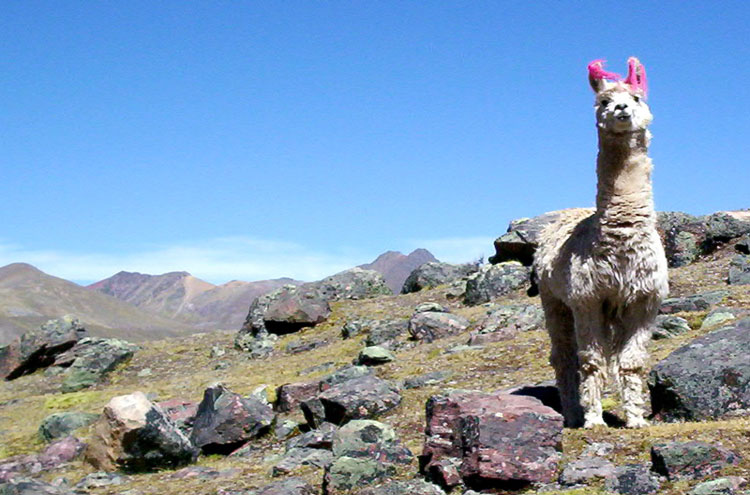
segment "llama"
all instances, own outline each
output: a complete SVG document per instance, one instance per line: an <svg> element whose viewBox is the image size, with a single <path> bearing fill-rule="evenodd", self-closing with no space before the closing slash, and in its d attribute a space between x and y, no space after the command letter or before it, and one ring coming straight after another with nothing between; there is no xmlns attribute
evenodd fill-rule
<svg viewBox="0 0 750 495"><path fill-rule="evenodd" d="M566 209L558 221L543 231L533 264L552 346L550 361L555 370L566 425L571 427L603 425L601 395L608 371L617 378L626 419L626 426L632 428L648 426L644 416L641 373L648 356L647 347L661 300L668 294L667 265L662 244L657 232L651 181L652 162L648 155L652 115L645 101L647 94L645 69L635 57L628 59L629 72L626 78L604 71L601 59L588 64L589 81L596 94L595 104L598 138L596 209Z"/></svg>

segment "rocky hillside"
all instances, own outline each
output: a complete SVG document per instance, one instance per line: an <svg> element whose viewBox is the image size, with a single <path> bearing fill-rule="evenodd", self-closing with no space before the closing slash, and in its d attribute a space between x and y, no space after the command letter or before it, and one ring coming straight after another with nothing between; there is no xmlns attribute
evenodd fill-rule
<svg viewBox="0 0 750 495"><path fill-rule="evenodd" d="M396 294L400 293L405 281L412 271L425 263L438 261L427 249L417 249L406 255L396 251L387 251L376 258L373 262L359 266L362 268L376 271L382 274L388 287Z"/></svg>
<svg viewBox="0 0 750 495"><path fill-rule="evenodd" d="M108 278L90 285L86 288L109 295L133 305L152 314L172 319L202 329L208 330L237 328L242 325L249 305L258 296L287 284L297 285L303 282L287 278L251 282L233 281L217 286L194 277L186 272L172 272L160 275L152 275L122 271Z"/></svg>
<svg viewBox="0 0 750 495"><path fill-rule="evenodd" d="M75 314L92 333L102 336L116 336L139 340L189 334L196 331L189 326L162 316L152 314L110 296L86 289L69 281L46 274L30 265L22 263L14 263L0 268L0 343L5 343L24 332L36 328L47 320L71 313Z"/></svg>
<svg viewBox="0 0 750 495"><path fill-rule="evenodd" d="M378 280L365 271L346 273L296 290L282 289L255 304L240 339L238 332L214 332L143 343L128 361L120 363L86 388L67 393L71 378L89 369L93 342L76 334L61 357L47 368L0 383L0 486L7 493L74 493L290 495L420 495L513 493L575 495L608 493L686 495L748 493L750 476L750 339L750 227L723 221L710 217L694 234L697 245L688 263L673 263L680 250L670 251L671 298L662 305L647 367L652 425L635 431L622 428L623 412L614 386L607 387L604 403L608 427L589 430L563 428L549 360L549 347L538 298L527 295L527 267L514 261L482 266L456 280L441 280L405 295L383 295ZM528 229L502 241L498 256L509 256L505 242L529 242ZM694 229L692 220L669 227L670 238L687 238L680 229ZM726 225L739 229L726 239Z"/></svg>

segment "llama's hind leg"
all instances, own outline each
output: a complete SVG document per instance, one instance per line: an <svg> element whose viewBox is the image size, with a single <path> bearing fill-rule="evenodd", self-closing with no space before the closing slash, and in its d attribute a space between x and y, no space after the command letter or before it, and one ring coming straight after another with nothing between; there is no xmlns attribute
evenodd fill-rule
<svg viewBox="0 0 750 495"><path fill-rule="evenodd" d="M607 372L606 345L606 332L603 315L596 305L592 305L597 309L588 308L574 312L576 336L578 348L578 358L580 363L581 397L581 403L584 415L584 428L592 428L596 426L606 426L603 417L601 398Z"/></svg>
<svg viewBox="0 0 750 495"><path fill-rule="evenodd" d="M583 410L580 403L577 347L575 337L573 315L569 308L560 301L546 297L543 301L547 329L550 336L551 346L550 363L553 367L555 372L557 385L560 395L565 427L579 427L583 425Z"/></svg>
<svg viewBox="0 0 750 495"><path fill-rule="evenodd" d="M638 428L648 426L648 422L644 418L643 384L641 376L648 356L647 347L651 337L651 324L652 318L648 318L648 312L640 308L629 308L624 314L623 320L615 335L615 357L618 370L618 380L626 421L626 427L631 428Z"/></svg>

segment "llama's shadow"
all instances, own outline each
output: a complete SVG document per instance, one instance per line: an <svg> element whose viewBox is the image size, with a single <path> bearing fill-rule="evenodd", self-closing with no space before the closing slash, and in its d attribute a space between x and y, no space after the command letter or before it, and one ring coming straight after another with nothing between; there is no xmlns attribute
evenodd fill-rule
<svg viewBox="0 0 750 495"><path fill-rule="evenodd" d="M536 398L546 406L549 407L562 414L562 409L559 391L553 380L536 385L528 385L509 390L508 393L515 395L527 396ZM608 427L617 428L625 428L626 422L618 416L606 410L603 414L603 419Z"/></svg>

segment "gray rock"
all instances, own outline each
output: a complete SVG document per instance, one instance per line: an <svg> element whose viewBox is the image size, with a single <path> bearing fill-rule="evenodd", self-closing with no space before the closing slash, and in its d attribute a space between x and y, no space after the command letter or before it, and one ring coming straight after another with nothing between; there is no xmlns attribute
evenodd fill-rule
<svg viewBox="0 0 750 495"><path fill-rule="evenodd" d="M724 325L736 319L737 315L741 312L733 308L717 308L709 313L702 322L701 326L701 330L709 329Z"/></svg>
<svg viewBox="0 0 750 495"><path fill-rule="evenodd" d="M49 366L53 365L58 355L72 348L78 341L86 336L87 332L75 317L68 315L62 318L48 321L39 330L27 332L11 343L5 346L0 346L0 378L11 380Z"/></svg>
<svg viewBox="0 0 750 495"><path fill-rule="evenodd" d="M84 476L75 486L76 491L82 491L85 493L92 489L111 486L118 486L127 482L128 478L117 473L112 472L98 471Z"/></svg>
<svg viewBox="0 0 750 495"><path fill-rule="evenodd" d="M99 418L98 414L75 412L70 412L54 413L44 418L38 430L40 437L46 442L65 437L69 435L79 428L87 426L95 421Z"/></svg>
<svg viewBox="0 0 750 495"><path fill-rule="evenodd" d="M396 466L380 462L375 459L342 457L336 459L326 468L322 492L326 495L343 495L349 493L355 488L362 486L366 486L393 476L396 471Z"/></svg>
<svg viewBox="0 0 750 495"><path fill-rule="evenodd" d="M250 440L264 435L269 429L274 419L274 414L270 406L254 397L245 398L230 391L220 384L215 384L205 390L203 400L199 405L191 437L192 442L206 454L218 453L223 454L228 454Z"/></svg>
<svg viewBox="0 0 750 495"><path fill-rule="evenodd" d="M750 284L750 255L737 255L731 260L729 270L728 281L730 285L746 285Z"/></svg>
<svg viewBox="0 0 750 495"><path fill-rule="evenodd" d="M493 309L477 323L476 330L472 331L468 345L479 345L506 340L514 337L520 332L540 329L544 327L544 313L540 307L533 305L504 305Z"/></svg>
<svg viewBox="0 0 750 495"><path fill-rule="evenodd" d="M533 257L538 245L540 235L544 228L558 220L560 215L560 211L554 211L532 218L525 218L514 220L509 225L507 233L498 238L494 243L496 253L488 260L494 264L509 261L519 261L525 266L530 266L533 262Z"/></svg>
<svg viewBox="0 0 750 495"><path fill-rule="evenodd" d="M388 350L380 346L370 346L363 349L357 357L356 364L368 366L375 366L388 363L396 360L395 355Z"/></svg>
<svg viewBox="0 0 750 495"><path fill-rule="evenodd" d="M559 482L564 485L570 486L583 483L584 484L596 479L603 479L614 475L615 469L615 465L603 458L599 457L583 457L566 465L559 478Z"/></svg>
<svg viewBox="0 0 750 495"><path fill-rule="evenodd" d="M418 480L400 481L388 481L378 486L358 491L357 495L445 495L444 491L436 485L429 483L423 480L417 479Z"/></svg>
<svg viewBox="0 0 750 495"><path fill-rule="evenodd" d="M369 323L368 334L366 341L367 346L385 345L394 341L399 337L408 331L408 320L375 320Z"/></svg>
<svg viewBox="0 0 750 495"><path fill-rule="evenodd" d="M401 291L404 294L418 292L424 289L430 289L444 284L448 284L475 273L478 269L477 264L462 264L458 265L439 262L430 262L422 265L413 271L407 278Z"/></svg>
<svg viewBox="0 0 750 495"><path fill-rule="evenodd" d="M387 295L393 295L393 293L386 283L384 278L379 272L356 267L326 278L318 282L311 283L316 289L327 301L344 300L356 300L372 298Z"/></svg>
<svg viewBox="0 0 750 495"><path fill-rule="evenodd" d="M656 340L672 338L683 334L690 331L691 329L688 323L684 318L670 315L658 315L656 319L652 335L652 339Z"/></svg>
<svg viewBox="0 0 750 495"><path fill-rule="evenodd" d="M436 385L450 378L454 374L449 371L437 371L405 379L403 386L406 389L422 388L428 386Z"/></svg>
<svg viewBox="0 0 750 495"><path fill-rule="evenodd" d="M741 457L736 453L720 446L694 441L692 442L670 442L653 445L651 449L652 471L665 476L670 480L689 479L699 479L716 473L726 466L739 463Z"/></svg>
<svg viewBox="0 0 750 495"><path fill-rule="evenodd" d="M391 383L369 375L343 382L325 390L319 394L315 400L322 406L322 416L325 421L338 425L354 419L363 419L374 418L398 406L401 402L401 396L397 388ZM319 424L320 418L311 407L316 401L305 401L301 405L307 421L312 425Z"/></svg>
<svg viewBox="0 0 750 495"><path fill-rule="evenodd" d="M121 364L129 360L140 347L136 345L123 340L86 337L77 342L74 347L56 359L56 364L64 366L70 364L61 388L63 393L73 392L90 387L102 381Z"/></svg>
<svg viewBox="0 0 750 495"><path fill-rule="evenodd" d="M297 408L303 401L308 400L316 396L320 390L320 382L316 381L308 382L283 384L276 389L276 401L273 408L278 412L290 412Z"/></svg>
<svg viewBox="0 0 750 495"><path fill-rule="evenodd" d="M660 480L644 465L634 464L632 465L617 467L611 477L607 478L605 485L606 490L625 495L645 495L658 492L661 486Z"/></svg>
<svg viewBox="0 0 750 495"><path fill-rule="evenodd" d="M469 326L469 322L466 318L448 313L438 312L421 312L413 315L409 321L409 333L414 340L418 340L426 342L431 342L437 339L459 334L467 330Z"/></svg>
<svg viewBox="0 0 750 495"><path fill-rule="evenodd" d="M526 286L530 283L530 269L517 262L505 262L493 265L483 265L478 272L470 276L467 280L464 302L468 305L475 305L482 304Z"/></svg>
<svg viewBox="0 0 750 495"><path fill-rule="evenodd" d="M317 292L304 287L290 289L270 303L263 314L263 326L269 333L278 334L286 334L296 332L305 327L313 327L325 321L330 314L331 310L327 300Z"/></svg>
<svg viewBox="0 0 750 495"><path fill-rule="evenodd" d="M750 362L747 358L750 353L750 317L734 322L731 326L710 333L677 350L655 365L649 375L649 385L653 413L658 418L665 421L686 420L704 420L744 414L750 410L750 389L746 385L750 380Z"/></svg>
<svg viewBox="0 0 750 495"><path fill-rule="evenodd" d="M312 340L310 341L294 341L289 343L286 347L286 352L290 354L297 354L310 351L328 345L328 340Z"/></svg>
<svg viewBox="0 0 750 495"><path fill-rule="evenodd" d="M341 331L341 335L343 339L348 339L363 334L366 330L369 323L368 321L363 321L358 320L354 321L347 321L343 326Z"/></svg>
<svg viewBox="0 0 750 495"><path fill-rule="evenodd" d="M332 449L334 431L336 431L336 426L330 423L322 423L319 428L309 431L297 437L290 439L286 444L287 451L296 448Z"/></svg>
<svg viewBox="0 0 750 495"><path fill-rule="evenodd" d="M739 494L739 490L747 481L743 478L734 476L732 477L726 477L704 482L697 485L690 491L688 495L732 495Z"/></svg>
<svg viewBox="0 0 750 495"><path fill-rule="evenodd" d="M735 250L741 254L750 255L750 234L745 234L735 245Z"/></svg>
<svg viewBox="0 0 750 495"><path fill-rule="evenodd" d="M434 302L425 302L416 306L413 313L434 312L449 312L446 308L438 303Z"/></svg>
<svg viewBox="0 0 750 495"><path fill-rule="evenodd" d="M320 468L324 468L330 465L333 461L333 454L328 450L312 448L297 447L288 450L285 454L282 460L275 464L272 469L273 476L281 476L286 475L303 466L315 466Z"/></svg>
<svg viewBox="0 0 750 495"><path fill-rule="evenodd" d="M65 487L57 486L37 480L28 478L19 477L7 481L4 483L0 484L0 495L73 495L74 492Z"/></svg>
<svg viewBox="0 0 750 495"><path fill-rule="evenodd" d="M300 430L301 423L296 421L287 419L288 420L277 421L274 427L274 435L277 440L284 440L299 434Z"/></svg>
<svg viewBox="0 0 750 495"><path fill-rule="evenodd" d="M721 302L724 298L728 296L730 292L723 290L716 290L700 294L682 297L672 298L665 299L662 303L660 310L660 314L671 314L683 311L704 311Z"/></svg>
<svg viewBox="0 0 750 495"><path fill-rule="evenodd" d="M275 346L278 341L278 337L274 334L265 334L261 333L255 336L249 333L245 333L239 334L235 337L235 344L236 348L247 352L250 359L262 359L268 357L273 353Z"/></svg>
<svg viewBox="0 0 750 495"><path fill-rule="evenodd" d="M316 490L301 478L290 477L270 484L258 489L249 491L246 495L316 495Z"/></svg>
<svg viewBox="0 0 750 495"><path fill-rule="evenodd" d="M323 391L335 386L357 378L374 375L373 370L365 366L346 366L339 369L325 377L320 382L320 390Z"/></svg>

